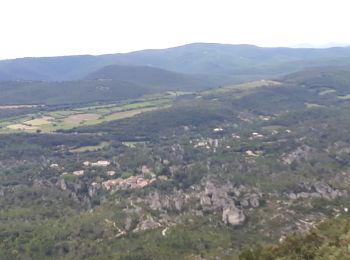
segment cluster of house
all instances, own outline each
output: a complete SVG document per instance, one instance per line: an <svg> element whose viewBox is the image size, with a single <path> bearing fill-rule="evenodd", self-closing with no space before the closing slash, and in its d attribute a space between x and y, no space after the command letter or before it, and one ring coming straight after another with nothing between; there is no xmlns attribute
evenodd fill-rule
<svg viewBox="0 0 350 260"><path fill-rule="evenodd" d="M112 188L115 190L138 189L142 188L149 185L154 182L157 178L153 171L144 164L140 169L142 174L133 176L123 179L124 178L118 178L105 181L101 183L102 187L106 190L111 190ZM88 167L106 167L112 164L108 161L98 160L100 161L93 162L87 161L83 162L83 166ZM71 173L72 175L79 176L83 176L86 170L76 170ZM117 171L109 170L106 175L111 177L115 175ZM167 180L167 177L162 176L157 179L161 180ZM55 168L59 167L56 163L49 166ZM94 182L90 185L95 186L98 184ZM63 176L69 173L65 172L61 175Z"/></svg>
<svg viewBox="0 0 350 260"><path fill-rule="evenodd" d="M100 160L96 162L91 162L87 161L83 162L83 166L88 167L106 167L110 165L111 163L108 161ZM72 174L76 176L83 176L85 172L84 170L77 170L72 172ZM108 176L112 176L115 175L115 171L108 171L107 174ZM57 164L52 164L51 163L50 168L59 168L59 165ZM66 172L65 172L61 174L63 175L61 176L69 174Z"/></svg>

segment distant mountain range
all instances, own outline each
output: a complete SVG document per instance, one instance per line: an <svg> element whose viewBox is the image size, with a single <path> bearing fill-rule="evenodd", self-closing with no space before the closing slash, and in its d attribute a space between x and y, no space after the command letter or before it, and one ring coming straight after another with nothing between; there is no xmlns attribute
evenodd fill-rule
<svg viewBox="0 0 350 260"><path fill-rule="evenodd" d="M328 43L317 45L306 43L305 43L298 44L292 47L296 48L325 48L342 47L349 47L350 45L350 44L346 43L341 43L331 42L329 43Z"/></svg>
<svg viewBox="0 0 350 260"><path fill-rule="evenodd" d="M146 50L122 54L112 54L96 56L85 55L42 58L25 58L0 61L0 80L29 80L52 81L63 81L78 80L87 77L87 75L110 65L142 66L153 67L178 73L182 73L213 80L218 84L227 83L249 79L276 76L297 71L305 67L310 67L327 63L332 65L350 63L350 48L307 49L285 48L264 48L251 45L235 45L208 43L196 43L167 49Z"/></svg>
<svg viewBox="0 0 350 260"><path fill-rule="evenodd" d="M234 45L207 43L196 43L168 49L146 50L122 54L113 54L97 56L92 55L39 58L25 58L0 61L0 104L71 104L102 101L113 101L139 97L143 95L170 91L196 91L250 80L282 78L288 74L309 69L316 69L316 71L325 66L335 68L350 69L350 48L344 47L338 47L325 49L265 48L249 45Z"/></svg>

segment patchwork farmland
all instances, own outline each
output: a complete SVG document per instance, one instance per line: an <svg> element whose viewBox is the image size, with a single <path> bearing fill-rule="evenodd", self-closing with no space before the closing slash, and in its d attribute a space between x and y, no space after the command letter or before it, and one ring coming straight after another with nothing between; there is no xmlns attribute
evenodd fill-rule
<svg viewBox="0 0 350 260"><path fill-rule="evenodd" d="M77 107L53 110L43 106L38 112L25 114L21 116L0 119L0 133L19 132L37 132L47 133L54 132L58 130L64 130L71 129L78 126L91 125L132 117L138 114L170 106L176 96L171 93L165 94L167 95L146 97L141 99L129 100L125 102L102 104L84 105ZM11 106L6 109L13 109Z"/></svg>

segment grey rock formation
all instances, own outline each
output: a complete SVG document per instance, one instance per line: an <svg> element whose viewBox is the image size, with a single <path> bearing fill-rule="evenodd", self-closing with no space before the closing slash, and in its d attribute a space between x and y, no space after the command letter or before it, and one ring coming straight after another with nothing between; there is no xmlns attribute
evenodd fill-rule
<svg viewBox="0 0 350 260"><path fill-rule="evenodd" d="M148 217L144 220L140 221L136 227L133 231L134 232L145 231L143 230L154 229L160 227L161 225L160 223L156 222L152 216L146 216Z"/></svg>
<svg viewBox="0 0 350 260"><path fill-rule="evenodd" d="M348 196L347 192L343 190L341 191L337 189L332 188L329 184L323 182L317 181L318 182L312 182L302 183L298 186L303 190L297 194L291 193L287 196L293 200L293 199L300 198L304 199L307 198L323 198L329 200L333 200L339 197L346 197Z"/></svg>
<svg viewBox="0 0 350 260"><path fill-rule="evenodd" d="M161 208L167 210L171 209L172 208L171 206L171 202L168 196L163 196L161 197L160 198Z"/></svg>
<svg viewBox="0 0 350 260"><path fill-rule="evenodd" d="M71 193L71 197L74 202L79 203L80 203L80 201L76 193L72 192Z"/></svg>
<svg viewBox="0 0 350 260"><path fill-rule="evenodd" d="M296 162L298 163L302 161L306 161L310 159L311 155L314 150L314 149L309 146L305 145L303 145L299 147L292 152L288 154L284 154L282 157L282 161L286 164L293 164L291 163Z"/></svg>
<svg viewBox="0 0 350 260"><path fill-rule="evenodd" d="M101 187L101 185L97 183L93 183L89 186L88 191L89 197L92 198L96 196L98 191Z"/></svg>
<svg viewBox="0 0 350 260"><path fill-rule="evenodd" d="M244 199L241 200L240 203L241 206L246 208L249 207L249 201L248 200L244 198Z"/></svg>
<svg viewBox="0 0 350 260"><path fill-rule="evenodd" d="M332 192L333 190L329 185L321 182L317 182L313 184L313 186L316 192L322 194L320 195L325 195Z"/></svg>
<svg viewBox="0 0 350 260"><path fill-rule="evenodd" d="M181 211L183 207L185 202L183 196L180 194L178 194L178 195L174 197L174 204L175 208L177 211Z"/></svg>
<svg viewBox="0 0 350 260"><path fill-rule="evenodd" d="M288 198L292 200L296 200L297 199L297 195L296 194L292 192L293 193L288 194Z"/></svg>
<svg viewBox="0 0 350 260"><path fill-rule="evenodd" d="M200 205L205 207L206 206L211 206L211 201L210 197L206 196L208 195L202 194L200 197Z"/></svg>
<svg viewBox="0 0 350 260"><path fill-rule="evenodd" d="M67 190L67 185L64 179L60 179L59 184L61 190Z"/></svg>
<svg viewBox="0 0 350 260"><path fill-rule="evenodd" d="M309 198L310 194L309 196L309 193L305 192L301 192L297 194L297 197L300 198Z"/></svg>
<svg viewBox="0 0 350 260"><path fill-rule="evenodd" d="M259 199L258 196L252 196L249 200L250 205L255 208L259 207L260 205Z"/></svg>
<svg viewBox="0 0 350 260"><path fill-rule="evenodd" d="M132 219L129 217L127 217L125 221L125 230L129 231L131 229L132 223Z"/></svg>
<svg viewBox="0 0 350 260"><path fill-rule="evenodd" d="M158 192L154 192L153 195L152 193L149 199L150 201L150 208L153 210L160 210L162 209L162 205L160 199L159 193Z"/></svg>
<svg viewBox="0 0 350 260"><path fill-rule="evenodd" d="M242 210L238 209L234 204L232 204L223 209L222 217L222 221L226 224L233 225L238 225L242 224L245 220L245 215L244 215Z"/></svg>
<svg viewBox="0 0 350 260"><path fill-rule="evenodd" d="M207 181L205 185L204 191L205 195L211 196L212 195L217 192L217 188L215 186L211 181Z"/></svg>
<svg viewBox="0 0 350 260"><path fill-rule="evenodd" d="M320 194L316 192L313 192L309 194L310 197L315 198L321 198L322 197L321 194Z"/></svg>

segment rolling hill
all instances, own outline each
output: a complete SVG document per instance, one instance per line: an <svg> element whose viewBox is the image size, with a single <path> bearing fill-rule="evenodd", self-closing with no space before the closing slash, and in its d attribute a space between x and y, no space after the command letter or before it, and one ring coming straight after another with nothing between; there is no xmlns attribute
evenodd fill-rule
<svg viewBox="0 0 350 260"><path fill-rule="evenodd" d="M159 90L188 90L203 89L203 88L215 85L215 83L211 83L200 78L188 75L173 72L153 67L145 66L129 66L115 65L111 65L102 68L94 72L87 75L85 79L90 80L117 80L130 82L142 86L150 88L159 88Z"/></svg>
<svg viewBox="0 0 350 260"><path fill-rule="evenodd" d="M47 82L45 81L6 81L0 82L0 104L45 104L49 105L87 103L92 102L122 100L139 97L143 95L159 93L167 91L194 91L210 87L215 84L195 77L150 67L112 65L107 66L88 75L85 79L73 81Z"/></svg>
<svg viewBox="0 0 350 260"><path fill-rule="evenodd" d="M49 105L68 104L72 104L103 101L114 101L138 97L142 95L150 93L150 91L130 82L118 81L106 81L83 80L79 81L57 82L24 81L16 82L0 82L0 89L1 93L0 98L0 102L2 105L11 104L44 104Z"/></svg>
<svg viewBox="0 0 350 260"><path fill-rule="evenodd" d="M305 70L296 72L285 76L284 79L287 81L305 85L323 87L338 88L342 87L348 89L348 83L350 79L350 67L319 67L317 68L312 68Z"/></svg>

